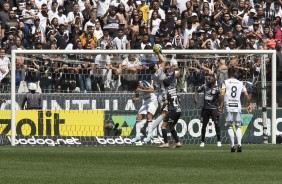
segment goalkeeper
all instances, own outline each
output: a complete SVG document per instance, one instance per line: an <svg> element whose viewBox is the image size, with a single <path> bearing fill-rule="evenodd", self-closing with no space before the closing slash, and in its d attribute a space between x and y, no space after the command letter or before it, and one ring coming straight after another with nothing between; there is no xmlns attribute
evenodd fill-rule
<svg viewBox="0 0 282 184"><path fill-rule="evenodd" d="M149 68L152 76L154 89L155 89L155 93L157 94L158 101L161 108L163 102L162 98L164 94L165 90L165 87L163 81L167 79L168 79L164 71L165 69L166 62L165 58L162 53L162 49L161 45L157 44L155 44L153 48L154 53L156 54L159 60L156 64L152 64ZM153 130L158 126L160 122L164 119L165 115L163 112L161 112L157 119L152 122L149 122L148 125L148 134L146 138L145 137L144 142L150 142L153 138Z"/></svg>
<svg viewBox="0 0 282 184"><path fill-rule="evenodd" d="M201 121L202 125L201 134L201 142L200 147L204 147L205 145L205 140L206 128L210 118L211 117L214 123L217 137L217 147L221 147L220 131L219 118L218 107L220 91L219 87L215 85L216 80L214 76L209 76L208 75L206 84L203 85L196 88L195 93L195 106L197 106L199 99L199 95L198 93L203 91L204 93L203 98L204 96L204 102L201 113Z"/></svg>

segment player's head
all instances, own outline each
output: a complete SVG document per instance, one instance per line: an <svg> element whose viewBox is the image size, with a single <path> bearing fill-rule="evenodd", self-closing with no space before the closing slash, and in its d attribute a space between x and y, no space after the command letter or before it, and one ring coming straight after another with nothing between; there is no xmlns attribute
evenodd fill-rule
<svg viewBox="0 0 282 184"><path fill-rule="evenodd" d="M31 82L31 83L28 84L28 88L31 92L35 92L37 89L37 85L36 84Z"/></svg>
<svg viewBox="0 0 282 184"><path fill-rule="evenodd" d="M137 89L139 86L139 81L137 80L133 80L132 79L131 84L133 88L133 89Z"/></svg>
<svg viewBox="0 0 282 184"><path fill-rule="evenodd" d="M149 69L151 73L151 74L155 74L158 68L157 64L151 64L149 67Z"/></svg>
<svg viewBox="0 0 282 184"><path fill-rule="evenodd" d="M236 73L236 69L233 67L229 67L228 70L228 74L229 78L234 77L235 77Z"/></svg>
<svg viewBox="0 0 282 184"><path fill-rule="evenodd" d="M165 88L168 88L170 85L170 80L167 78L163 80L163 84Z"/></svg>
<svg viewBox="0 0 282 184"><path fill-rule="evenodd" d="M213 86L214 85L216 81L214 76L209 76L206 78L207 82L208 87L209 86Z"/></svg>

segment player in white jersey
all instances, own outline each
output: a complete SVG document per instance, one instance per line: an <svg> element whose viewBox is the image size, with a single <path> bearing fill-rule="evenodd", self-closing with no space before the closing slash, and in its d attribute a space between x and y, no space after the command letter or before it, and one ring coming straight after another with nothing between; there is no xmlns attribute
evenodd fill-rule
<svg viewBox="0 0 282 184"><path fill-rule="evenodd" d="M154 89L155 89L155 93L157 96L159 105L162 106L163 101L162 99L164 95L165 91L165 87L163 81L168 78L167 77L164 71L165 69L166 60L161 51L161 49L158 50L154 49L153 49L159 60L158 63L154 64L149 67L152 77ZM148 123L148 134L146 138L144 140L145 142L149 142L152 140L153 136L153 131L159 124L163 119L165 116L166 115L162 112L161 112L157 119L150 123Z"/></svg>
<svg viewBox="0 0 282 184"><path fill-rule="evenodd" d="M241 98L241 93L243 93L247 101L247 111L249 114L252 110L252 109L250 105L250 98L247 91L245 85L244 87L243 82L240 81L235 78L236 71L233 67L228 69L228 74L229 78L222 83L222 86L220 94L219 102L219 106L218 108L219 112L222 112L223 105L223 101L227 113L226 118L226 125L228 128L228 132L230 139L231 152L235 152L236 150L234 142L234 138L233 123L235 123L236 129L236 136L238 144L237 151L238 152L242 152L242 148L241 143L242 136L241 125L242 125L241 120L241 108L242 110L240 96Z"/></svg>
<svg viewBox="0 0 282 184"><path fill-rule="evenodd" d="M2 79L3 79L8 75L9 71L10 63L10 59L5 55L6 53L5 49L1 48L0 51L0 85L1 87L1 83Z"/></svg>
<svg viewBox="0 0 282 184"><path fill-rule="evenodd" d="M134 80L136 81L132 81L132 85L135 86L136 92L135 96L132 99L134 102L139 100L141 95L143 99L144 100L142 105L138 112L138 114L136 120L136 135L134 139L132 139L132 142L137 142L141 140L141 129L147 121L149 125L150 124L152 123L153 117L158 107L158 103L156 94L154 93L154 89L152 85L146 81L140 81ZM146 115L146 120L145 118Z"/></svg>

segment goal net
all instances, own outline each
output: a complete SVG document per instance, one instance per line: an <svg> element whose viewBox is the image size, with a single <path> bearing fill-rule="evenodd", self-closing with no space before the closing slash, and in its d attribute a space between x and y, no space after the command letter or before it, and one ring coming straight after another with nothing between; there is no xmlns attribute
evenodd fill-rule
<svg viewBox="0 0 282 184"><path fill-rule="evenodd" d="M136 115L143 102L132 102L134 94L130 81L135 80L143 80L152 81L151 75L148 68L152 64L158 61L151 50L12 50L10 75L6 77L8 82L2 82L0 97L1 101L0 122L0 145L47 145L51 146L62 145L136 145L130 141L135 135L135 129ZM171 82L176 87L181 99L182 115L176 126L178 135L184 144L196 144L200 143L202 125L200 120L201 110L202 94L200 94L200 103L195 107L194 100L194 92L196 87L205 83L205 73L209 72L216 76L218 86L226 77L226 67L231 66L237 68L237 78L243 81L252 97L251 101L253 108L253 113L248 115L244 107L242 113L243 143L276 143L276 137L282 130L276 117L276 113L280 116L279 102L276 97L276 52L272 50L171 50L162 49L167 62L165 71ZM24 110L28 106L22 102L28 90L29 83L36 83L36 92L40 94L42 99L42 108L35 110ZM206 133L206 143L216 143L215 127L210 119ZM220 115L221 135L223 143L230 143L225 125L225 114ZM158 144L162 142L160 125L154 132L154 138L150 144ZM245 107L244 97L242 98L243 106Z"/></svg>

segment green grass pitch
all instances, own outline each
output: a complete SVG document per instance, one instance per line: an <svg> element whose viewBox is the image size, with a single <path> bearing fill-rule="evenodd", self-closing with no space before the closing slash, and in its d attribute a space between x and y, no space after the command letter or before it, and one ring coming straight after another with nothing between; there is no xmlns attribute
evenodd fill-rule
<svg viewBox="0 0 282 184"><path fill-rule="evenodd" d="M139 147L131 146L127 147L123 146L101 147L48 147L34 146L18 147L4 146L0 147L0 180L2 184L11 183L15 184L18 183L25 184L36 183L41 184L46 183L51 184L56 183L60 184L67 183L114 183L128 184L137 183L143 183L147 184L156 183L166 184L185 183L196 184L200 183L219 184L228 184L233 183L238 184L265 183L269 184L282 183L282 145L243 145L243 153L230 153L229 145L223 145L220 149L214 145L207 145L203 149L196 145L185 145L179 149L161 149L156 146L145 146Z"/></svg>

